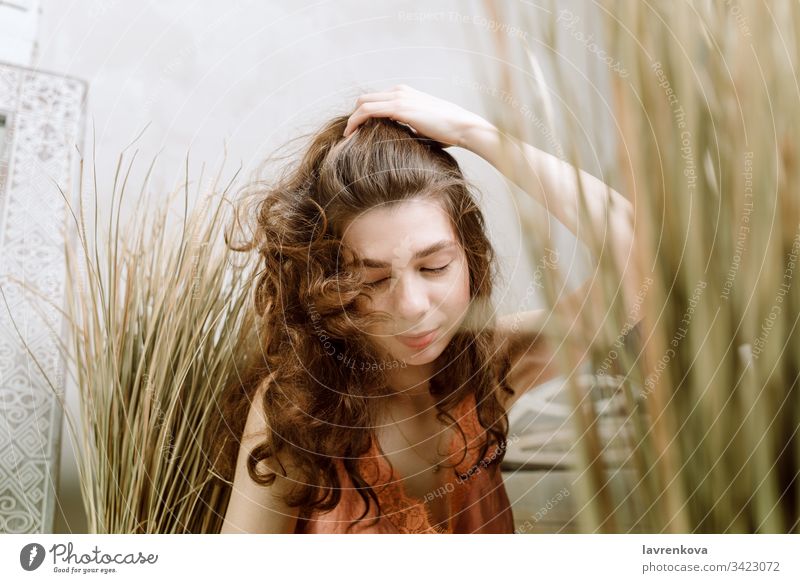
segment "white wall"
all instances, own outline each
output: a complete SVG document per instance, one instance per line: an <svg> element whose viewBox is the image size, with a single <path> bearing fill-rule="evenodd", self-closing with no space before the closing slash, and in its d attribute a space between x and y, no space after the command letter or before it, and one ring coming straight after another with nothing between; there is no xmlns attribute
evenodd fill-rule
<svg viewBox="0 0 800 583"><path fill-rule="evenodd" d="M40 0L11 0L0 3L0 40L0 61L11 64L22 66L29 66L34 56L34 51L37 38L38 23L40 14Z"/></svg>
<svg viewBox="0 0 800 583"><path fill-rule="evenodd" d="M195 178L202 162L215 169L221 161L223 142L228 144L228 168L253 168L266 153L300 130L308 130L333 113L345 112L362 90L376 90L403 82L487 115L492 97L468 87L477 74L497 67L490 49L491 26L481 3L448 1L273 1L231 0L139 2L88 0L43 0L34 65L40 68L87 79L90 86L85 152L90 154L94 124L101 200L108 197L117 156L149 121L149 127L139 142L140 171L131 181L135 185L153 154L161 150L152 186L165 191L181 180L186 152L191 147L192 174ZM559 27L564 43L562 66L567 78L577 80L578 118L588 124L584 168L596 174L609 162L614 142L613 127L596 95L608 95L604 80L609 70L580 43L576 30L601 36L584 3L572 0L558 4L580 16L579 26ZM482 186L490 227L512 287L497 294L502 312L541 306L541 298L526 296L535 260L521 254L519 225L510 191L489 165L467 151L452 150L468 174ZM61 531L83 531L76 474L65 434L61 489L67 523L60 522ZM528 14L534 22L551 23L557 16L530 3L498 3ZM562 264L570 264L575 240L564 229L558 233ZM539 40L531 30L526 39L536 55L547 58ZM549 150L547 139L540 133L535 145ZM575 284L586 272L578 269L570 277ZM520 35L506 34L507 41L519 45ZM521 26L518 13L507 24ZM595 76L593 81L581 79L582 71Z"/></svg>

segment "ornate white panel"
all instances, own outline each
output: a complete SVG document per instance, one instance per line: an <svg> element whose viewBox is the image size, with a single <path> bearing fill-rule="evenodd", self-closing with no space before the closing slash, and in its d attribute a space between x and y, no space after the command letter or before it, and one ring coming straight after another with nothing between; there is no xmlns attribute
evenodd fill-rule
<svg viewBox="0 0 800 583"><path fill-rule="evenodd" d="M59 461L62 411L58 397L45 380L45 374L63 396L64 367L58 346L64 323L56 306L63 309L65 276L64 241L68 212L55 184L67 193L71 192L77 152L83 133L86 84L78 80L0 63L0 138L4 138L0 151L0 290L0 410L0 532L51 532L54 518L55 487ZM38 289L48 300L38 297L26 287Z"/></svg>

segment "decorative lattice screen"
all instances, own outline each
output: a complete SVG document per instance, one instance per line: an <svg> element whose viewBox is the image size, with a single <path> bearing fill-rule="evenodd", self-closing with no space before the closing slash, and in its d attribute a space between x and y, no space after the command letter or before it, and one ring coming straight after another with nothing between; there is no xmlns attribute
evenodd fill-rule
<svg viewBox="0 0 800 583"><path fill-rule="evenodd" d="M64 365L57 347L64 323L58 309L63 307L65 271L64 242L67 208L55 185L68 194L74 179L77 151L83 133L86 84L79 80L0 63L0 290L0 410L0 533L52 532L61 435L62 409L57 395L45 381L45 375L53 382L58 393L64 388ZM38 297L29 287L39 291L45 298ZM31 350L26 349L20 335Z"/></svg>

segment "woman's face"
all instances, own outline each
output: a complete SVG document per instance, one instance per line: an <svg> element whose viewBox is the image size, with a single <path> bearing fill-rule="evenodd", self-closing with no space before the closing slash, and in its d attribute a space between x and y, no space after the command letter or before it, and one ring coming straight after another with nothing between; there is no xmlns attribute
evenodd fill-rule
<svg viewBox="0 0 800 583"><path fill-rule="evenodd" d="M434 361L444 350L458 329L467 312L470 303L469 274L466 258L445 210L436 201L415 199L388 206L376 207L358 216L347 225L342 238L345 245L345 262L352 262L351 249L365 262L366 281L369 285L369 297L358 305L362 312L383 311L391 315L391 319L363 332L391 359L411 365L423 365Z"/></svg>

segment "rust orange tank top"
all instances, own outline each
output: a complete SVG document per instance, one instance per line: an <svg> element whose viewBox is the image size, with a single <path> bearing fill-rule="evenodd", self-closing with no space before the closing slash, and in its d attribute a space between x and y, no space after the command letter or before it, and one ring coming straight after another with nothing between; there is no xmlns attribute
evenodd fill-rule
<svg viewBox="0 0 800 583"><path fill-rule="evenodd" d="M486 432L479 424L474 394L469 394L450 412L462 429L467 439L468 454L455 468L447 467L442 470L448 474L441 487L427 497L444 496L447 500L448 524L441 527L432 524L426 501L406 494L401 478L380 454L374 440L369 452L358 461L362 475L374 489L381 505L381 514L376 524L377 511L374 503L370 504L370 512L348 532L359 534L425 533L438 534L471 533L514 533L513 515L497 460L498 449L496 445L490 446L484 459L479 459L480 448L486 437ZM326 512L300 513L295 531L300 534L321 533L345 533L349 524L357 519L363 513L365 505L339 460L337 464L342 491L341 500L333 510ZM449 445L450 458L446 462L451 465L462 458L465 439L456 431Z"/></svg>

